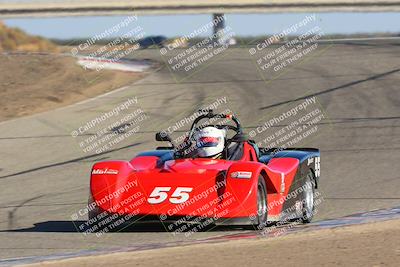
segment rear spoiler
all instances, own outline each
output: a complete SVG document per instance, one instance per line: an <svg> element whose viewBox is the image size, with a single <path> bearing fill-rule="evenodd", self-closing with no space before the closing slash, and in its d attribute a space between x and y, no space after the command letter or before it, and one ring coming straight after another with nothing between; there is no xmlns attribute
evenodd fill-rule
<svg viewBox="0 0 400 267"><path fill-rule="evenodd" d="M293 158L297 158L301 162L311 157L320 157L320 150L315 148L280 148L276 147L278 148L260 148L260 153L259 158L260 162L262 162L267 163L270 159L275 158L287 158L285 157Z"/></svg>
<svg viewBox="0 0 400 267"><path fill-rule="evenodd" d="M319 149L313 148L283 148L279 147L269 148L263 148L261 147L259 148L260 154L270 154L274 152L285 151L289 151L287 150L293 151L297 151L314 152L319 152Z"/></svg>

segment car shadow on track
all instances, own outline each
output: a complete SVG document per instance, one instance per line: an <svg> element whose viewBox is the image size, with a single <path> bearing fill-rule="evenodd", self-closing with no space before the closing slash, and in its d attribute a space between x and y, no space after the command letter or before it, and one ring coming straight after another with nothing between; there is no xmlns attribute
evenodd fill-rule
<svg viewBox="0 0 400 267"><path fill-rule="evenodd" d="M33 227L25 228L4 230L0 230L0 234L2 232L46 232L69 233L84 233L78 229L80 225L84 225L86 221L46 221L44 222L35 223ZM120 229L110 232L115 233L138 232L170 232L166 224L136 224L123 227L123 229ZM202 229L204 231L228 231L243 230L239 228L234 228L223 226L213 226Z"/></svg>
<svg viewBox="0 0 400 267"><path fill-rule="evenodd" d="M65 233L74 232L78 232L77 227L77 223L83 223L83 221L45 221L47 222L43 222L35 223L33 227L16 229L2 230L0 232L61 232Z"/></svg>

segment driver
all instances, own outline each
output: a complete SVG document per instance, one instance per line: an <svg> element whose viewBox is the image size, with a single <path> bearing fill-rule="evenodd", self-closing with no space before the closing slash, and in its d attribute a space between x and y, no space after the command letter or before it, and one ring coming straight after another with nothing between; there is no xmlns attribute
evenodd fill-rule
<svg viewBox="0 0 400 267"><path fill-rule="evenodd" d="M218 159L222 157L222 153L225 146L226 130L222 130L211 126L207 126L197 132L195 137L196 143L196 156L202 158L209 158Z"/></svg>

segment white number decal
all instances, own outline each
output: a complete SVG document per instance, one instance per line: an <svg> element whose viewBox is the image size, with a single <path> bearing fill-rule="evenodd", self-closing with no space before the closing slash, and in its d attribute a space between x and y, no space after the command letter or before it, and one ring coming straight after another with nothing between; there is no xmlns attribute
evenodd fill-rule
<svg viewBox="0 0 400 267"><path fill-rule="evenodd" d="M189 199L189 193L194 189L192 188L182 187L178 187L171 196L172 197L168 200L172 203L175 204L179 204L185 202Z"/></svg>
<svg viewBox="0 0 400 267"><path fill-rule="evenodd" d="M151 204L157 204L162 202L166 200L168 196L167 192L169 192L171 188L172 187L155 187L153 191L150 195L148 199L148 202Z"/></svg>
<svg viewBox="0 0 400 267"><path fill-rule="evenodd" d="M316 157L315 162L315 173L316 177L319 177L320 175L320 157Z"/></svg>
<svg viewBox="0 0 400 267"><path fill-rule="evenodd" d="M171 187L155 187L153 191L150 195L148 199L148 203L153 204L157 204L161 203L166 200L168 197L167 191L168 193L171 189ZM171 196L169 200L171 203L175 204L179 204L184 202L188 200L189 198L189 194L193 189L194 188L182 187L177 187Z"/></svg>

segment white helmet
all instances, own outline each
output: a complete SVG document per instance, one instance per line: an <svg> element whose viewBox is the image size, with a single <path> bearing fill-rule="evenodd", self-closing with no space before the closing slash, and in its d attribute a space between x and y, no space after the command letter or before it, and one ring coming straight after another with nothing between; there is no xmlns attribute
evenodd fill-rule
<svg viewBox="0 0 400 267"><path fill-rule="evenodd" d="M198 131L195 137L196 141L197 151L197 157L212 157L216 156L222 152L224 148L226 131L215 128L217 127L208 126Z"/></svg>

